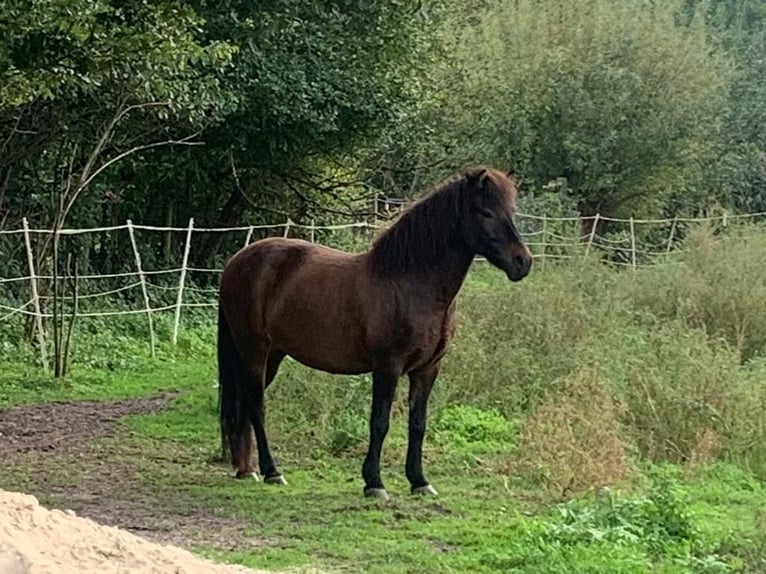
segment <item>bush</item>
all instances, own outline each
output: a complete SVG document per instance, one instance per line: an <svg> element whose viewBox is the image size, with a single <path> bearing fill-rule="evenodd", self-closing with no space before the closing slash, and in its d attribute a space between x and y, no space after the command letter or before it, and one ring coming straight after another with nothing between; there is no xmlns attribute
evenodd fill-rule
<svg viewBox="0 0 766 574"><path fill-rule="evenodd" d="M366 441L368 436L368 424L367 420L358 414L353 412L347 412L341 411L334 416L330 427L328 442L329 450L332 454L337 455L360 445Z"/></svg>
<svg viewBox="0 0 766 574"><path fill-rule="evenodd" d="M484 410L464 405L455 405L445 409L433 425L433 434L435 442L441 446L466 452L475 453L509 450L515 443L511 425L497 410Z"/></svg>
<svg viewBox="0 0 766 574"><path fill-rule="evenodd" d="M555 384L577 369L580 359L594 334L608 331L624 319L618 313L621 304L612 297L613 284L619 277L607 268L590 261L583 264L565 264L536 271L520 284L510 284L498 270L479 268L474 271L469 285L461 292L457 306L458 320L457 333L445 361L441 383L436 383L439 394L447 404L470 404L486 408L497 408L509 419L524 414L542 402L550 392L555 390Z"/></svg>
<svg viewBox="0 0 766 574"><path fill-rule="evenodd" d="M642 455L654 461L686 462L699 457L714 457L720 447L720 437L725 430L727 413L737 406L732 402L739 385L739 368L736 354L723 345L711 345L703 333L689 330L679 323L671 323L633 337L629 331L622 336L613 336L602 344L620 349L619 353L604 353L605 364L604 369L619 394L624 407L621 419L625 424L628 435Z"/></svg>
<svg viewBox="0 0 766 574"><path fill-rule="evenodd" d="M647 310L662 319L681 319L689 326L701 329L713 339L723 338L737 350L743 362L766 352L766 266L763 261L766 250L766 235L761 226L743 225L724 236L716 235L712 228L703 226L693 228L686 239L677 265L660 267L639 273L631 291L631 296L637 308Z"/></svg>
<svg viewBox="0 0 766 574"><path fill-rule="evenodd" d="M665 554L678 544L694 542L697 536L690 514L683 499L684 494L677 480L668 469L658 468L653 474L651 487L647 496L634 498L624 498L607 489L602 489L591 501L585 504L581 501L559 505L557 509L562 521L550 524L547 529L546 539L568 545L607 540L619 544L640 541L654 555Z"/></svg>
<svg viewBox="0 0 766 574"><path fill-rule="evenodd" d="M739 383L736 388L731 407L725 414L725 431L722 441L722 449L728 458L739 463L762 479L766 479L766 359L750 360L740 371Z"/></svg>
<svg viewBox="0 0 766 574"><path fill-rule="evenodd" d="M628 446L621 437L618 407L606 390L598 369L583 369L568 379L562 389L547 400L525 421L522 428L519 453L521 466L557 495L568 496L587 490L615 483L629 477Z"/></svg>

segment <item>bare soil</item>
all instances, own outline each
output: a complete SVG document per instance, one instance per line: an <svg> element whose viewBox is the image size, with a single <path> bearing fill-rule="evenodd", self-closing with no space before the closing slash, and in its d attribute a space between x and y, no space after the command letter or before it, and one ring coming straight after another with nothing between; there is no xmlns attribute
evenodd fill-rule
<svg viewBox="0 0 766 574"><path fill-rule="evenodd" d="M126 432L119 423L124 416L160 412L173 398L173 393L163 393L152 397L111 401L70 401L20 406L0 411L0 488L16 491L22 490L39 498L47 507L72 510L80 516L93 519L100 524L117 527L157 542L187 547L198 545L216 547L223 550L254 548L267 542L247 534L238 521L196 504L177 493L171 495L142 480L142 472L135 461L149 461L167 466L167 472L181 472L185 466L200 461L184 460L184 456L153 449L137 452L142 446L118 439Z"/></svg>

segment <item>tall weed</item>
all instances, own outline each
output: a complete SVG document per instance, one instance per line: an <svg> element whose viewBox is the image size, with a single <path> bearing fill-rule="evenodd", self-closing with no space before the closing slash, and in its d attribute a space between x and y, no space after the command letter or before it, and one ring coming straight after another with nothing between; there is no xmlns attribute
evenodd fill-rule
<svg viewBox="0 0 766 574"><path fill-rule="evenodd" d="M681 319L692 327L701 329L714 339L722 337L738 351L743 362L766 352L766 234L761 227L748 225L734 230L724 236L716 235L711 228L703 226L692 229L685 240L683 251L678 254L678 261L672 265L644 270L638 274L631 290L632 299L637 309L644 309L663 319Z"/></svg>
<svg viewBox="0 0 766 574"><path fill-rule="evenodd" d="M621 436L619 417L619 408L608 392L597 369L582 369L569 378L561 390L551 396L528 417L522 427L519 451L520 466L558 496L566 497L623 480L629 476L628 454L629 448Z"/></svg>

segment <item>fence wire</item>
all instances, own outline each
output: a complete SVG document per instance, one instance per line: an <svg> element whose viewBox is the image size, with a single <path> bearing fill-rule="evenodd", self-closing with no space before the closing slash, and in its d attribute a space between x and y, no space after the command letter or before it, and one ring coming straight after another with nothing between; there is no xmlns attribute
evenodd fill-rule
<svg viewBox="0 0 766 574"><path fill-rule="evenodd" d="M123 225L80 229L61 229L60 236L69 238L92 234L124 234L133 256L130 261L120 261L123 270L109 273L87 273L74 277L71 271L56 278L66 286L58 299L64 306L77 299L79 309L76 317L88 318L145 315L153 352L156 342L153 315L161 313L173 313L172 342L176 343L184 309L207 309L216 307L218 273L222 272L225 253L219 253L217 266L195 266L190 256L195 239L201 235L222 234L226 236L241 234L240 239L229 242L229 254L263 236L294 236L351 250L368 249L376 232L385 227L384 223L364 221L340 224L321 225L297 223L288 219L285 223L215 228L197 228L192 218L186 227L165 227L133 224L130 220ZM670 264L683 247L683 236L691 225L707 223L723 227L741 221L756 221L766 217L766 212L747 214L723 214L704 218L624 219L599 216L587 217L550 217L531 214L518 214L518 225L535 257L544 267L546 260L571 260L597 253L612 265L636 269L641 266ZM51 229L30 229L25 218L21 229L0 230L0 236L19 236L26 251L27 273L0 277L0 322L19 316L32 318L41 348L45 346L44 320L52 318L54 273L35 259L35 246L54 235ZM179 263L151 269L156 262L147 249L141 250L140 233L174 233L183 238L183 255ZM599 231L600 223L616 229L608 233Z"/></svg>

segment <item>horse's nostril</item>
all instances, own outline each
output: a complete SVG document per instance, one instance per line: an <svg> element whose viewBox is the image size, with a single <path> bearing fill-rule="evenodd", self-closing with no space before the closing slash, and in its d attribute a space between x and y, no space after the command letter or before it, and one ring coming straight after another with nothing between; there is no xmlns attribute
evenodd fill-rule
<svg viewBox="0 0 766 574"><path fill-rule="evenodd" d="M526 265L526 259L521 255L515 255L513 259L515 265L520 268L524 268Z"/></svg>

